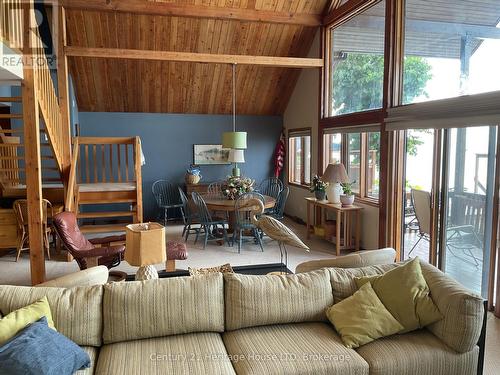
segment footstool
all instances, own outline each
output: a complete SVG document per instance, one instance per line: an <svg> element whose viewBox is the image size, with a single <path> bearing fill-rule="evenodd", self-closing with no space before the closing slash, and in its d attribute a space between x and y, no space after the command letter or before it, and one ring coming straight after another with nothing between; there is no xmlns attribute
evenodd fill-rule
<svg viewBox="0 0 500 375"><path fill-rule="evenodd" d="M167 241L166 246L167 259L166 264L166 272L172 272L176 270L175 261L178 260L183 260L187 259L188 255L186 246L184 243L175 241Z"/></svg>

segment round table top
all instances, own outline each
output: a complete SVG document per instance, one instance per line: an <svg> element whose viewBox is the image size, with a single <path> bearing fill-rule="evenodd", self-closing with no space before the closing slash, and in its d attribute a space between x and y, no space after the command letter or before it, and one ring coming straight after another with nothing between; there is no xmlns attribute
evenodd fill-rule
<svg viewBox="0 0 500 375"><path fill-rule="evenodd" d="M235 200L230 200L224 197L221 197L209 195L203 195L207 208L211 210L222 211L235 211ZM276 203L276 199L270 196L264 195L264 205L265 209L274 207Z"/></svg>

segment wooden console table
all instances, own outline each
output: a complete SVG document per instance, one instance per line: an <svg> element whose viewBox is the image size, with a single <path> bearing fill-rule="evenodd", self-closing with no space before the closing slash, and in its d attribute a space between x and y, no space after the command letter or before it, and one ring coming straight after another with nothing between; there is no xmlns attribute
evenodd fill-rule
<svg viewBox="0 0 500 375"><path fill-rule="evenodd" d="M354 205L346 207L342 207L341 204L333 204L326 201L319 201L315 198L305 198L307 205L307 239L309 239L312 232L314 232L314 225L316 225L316 217L315 213L316 209L320 209L320 224L324 223L327 211L332 211L336 214L335 221L335 237L336 255L339 256L341 249L354 249L358 251L360 247L361 212L362 207ZM313 213L314 221L311 226L311 206L313 209ZM354 242L352 236L352 226L355 226L354 235Z"/></svg>

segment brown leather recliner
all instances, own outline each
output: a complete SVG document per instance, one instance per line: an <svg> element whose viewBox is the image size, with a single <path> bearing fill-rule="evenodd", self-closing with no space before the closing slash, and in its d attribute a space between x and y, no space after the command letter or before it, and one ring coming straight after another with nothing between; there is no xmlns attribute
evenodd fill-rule
<svg viewBox="0 0 500 375"><path fill-rule="evenodd" d="M66 249L74 258L77 262L81 270L86 269L90 266L97 265L103 265L109 268L118 266L123 259L125 250L125 245L110 246L111 243L125 241L125 236L112 236L87 240L78 227L76 215L72 212L63 212L53 216L53 224L59 237L62 241Z"/></svg>

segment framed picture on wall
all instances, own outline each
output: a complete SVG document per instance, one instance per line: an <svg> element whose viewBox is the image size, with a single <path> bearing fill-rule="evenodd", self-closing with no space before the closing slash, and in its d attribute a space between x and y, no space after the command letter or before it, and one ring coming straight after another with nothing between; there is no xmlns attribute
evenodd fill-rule
<svg viewBox="0 0 500 375"><path fill-rule="evenodd" d="M228 161L229 155L229 149L223 148L222 145L206 144L194 144L193 147L193 163L199 165L226 165L231 163Z"/></svg>

